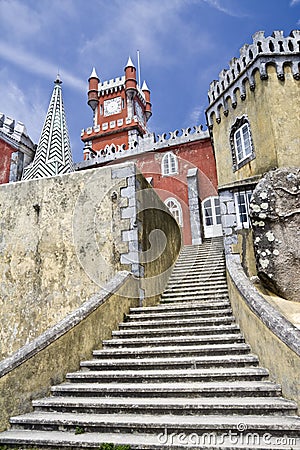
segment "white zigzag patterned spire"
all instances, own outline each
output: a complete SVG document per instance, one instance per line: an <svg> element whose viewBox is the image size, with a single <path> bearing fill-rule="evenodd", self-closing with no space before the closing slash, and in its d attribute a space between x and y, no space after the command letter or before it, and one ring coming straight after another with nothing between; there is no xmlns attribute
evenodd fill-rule
<svg viewBox="0 0 300 450"><path fill-rule="evenodd" d="M45 121L37 148L34 160L28 167L24 169L22 180L48 177L68 173L74 171L74 167L71 150L64 109L62 95L61 82L58 75L56 80Z"/></svg>

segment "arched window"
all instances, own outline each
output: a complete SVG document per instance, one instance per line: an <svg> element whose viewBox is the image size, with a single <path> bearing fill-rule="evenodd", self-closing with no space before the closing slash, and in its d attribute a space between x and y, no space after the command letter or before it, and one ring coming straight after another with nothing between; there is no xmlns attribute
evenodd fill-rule
<svg viewBox="0 0 300 450"><path fill-rule="evenodd" d="M239 169L244 165L255 158L250 126L249 122L246 116L240 117L242 118L237 118L234 124L231 129L230 137L230 141L232 154L233 166L233 170L235 171Z"/></svg>
<svg viewBox="0 0 300 450"><path fill-rule="evenodd" d="M182 209L180 203L174 198L169 198L165 200L165 204L169 209L171 213L174 217L180 226L184 225L183 224L182 215Z"/></svg>
<svg viewBox="0 0 300 450"><path fill-rule="evenodd" d="M234 139L236 154L237 159L238 163L242 161L248 157L252 152L252 144L250 132L250 128L248 123L244 123L234 134Z"/></svg>
<svg viewBox="0 0 300 450"><path fill-rule="evenodd" d="M161 166L162 164L162 174L165 175L170 175L178 173L178 161L176 155L175 156L172 152L168 152L163 156Z"/></svg>

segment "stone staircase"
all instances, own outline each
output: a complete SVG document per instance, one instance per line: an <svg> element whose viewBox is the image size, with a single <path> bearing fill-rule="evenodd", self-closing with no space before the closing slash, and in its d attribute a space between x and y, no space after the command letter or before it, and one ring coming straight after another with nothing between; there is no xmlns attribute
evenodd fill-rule
<svg viewBox="0 0 300 450"><path fill-rule="evenodd" d="M112 339L103 343L103 349L94 351L92 360L82 362L80 370L66 375L66 383L52 387L52 397L33 401L33 412L11 418L11 429L0 435L0 443L8 448L61 449L99 449L102 443L113 443L117 446L128 445L132 449L273 449L300 449L300 419L296 414L297 405L281 396L281 387L268 379L268 371L260 366L257 358L246 343L233 317L227 290L224 259L221 239L212 239L199 246L184 246L159 306L132 308L126 319L112 335Z"/></svg>

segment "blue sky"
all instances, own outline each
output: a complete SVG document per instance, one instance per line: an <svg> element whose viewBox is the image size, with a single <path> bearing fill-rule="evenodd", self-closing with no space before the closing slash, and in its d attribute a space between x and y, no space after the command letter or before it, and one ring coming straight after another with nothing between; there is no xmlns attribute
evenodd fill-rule
<svg viewBox="0 0 300 450"><path fill-rule="evenodd" d="M151 92L153 115L149 122L149 129L157 134L205 123L204 111L208 105L207 94L210 82L218 77L219 72L227 67L231 58L239 55L239 49L246 43L251 43L253 34L259 30L264 30L267 37L275 30L283 30L285 35L300 27L300 0L0 0L0 112L24 123L32 139L37 143L41 131L57 72L61 73L64 101L74 160L79 162L82 158L81 129L92 125L92 113L86 102L87 80L94 65L102 81L122 75L129 54L137 64L137 49L140 53L141 79L146 80Z"/></svg>

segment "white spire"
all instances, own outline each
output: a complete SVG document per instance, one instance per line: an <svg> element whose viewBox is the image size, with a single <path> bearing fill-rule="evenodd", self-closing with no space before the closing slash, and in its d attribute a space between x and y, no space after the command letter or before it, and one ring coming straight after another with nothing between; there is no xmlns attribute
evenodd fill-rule
<svg viewBox="0 0 300 450"><path fill-rule="evenodd" d="M24 170L22 180L48 177L66 173L73 172L74 168L71 150L64 109L62 96L61 81L59 77L57 77L48 109L41 135L33 162Z"/></svg>
<svg viewBox="0 0 300 450"><path fill-rule="evenodd" d="M93 67L91 74L89 78L89 79L92 78L97 78L99 81L99 78L96 71L95 67Z"/></svg>
<svg viewBox="0 0 300 450"><path fill-rule="evenodd" d="M130 56L129 57L127 63L125 67L125 68L130 67L134 67L135 69L135 67Z"/></svg>
<svg viewBox="0 0 300 450"><path fill-rule="evenodd" d="M145 80L144 79L142 87L142 91L146 90L149 91L150 91Z"/></svg>

